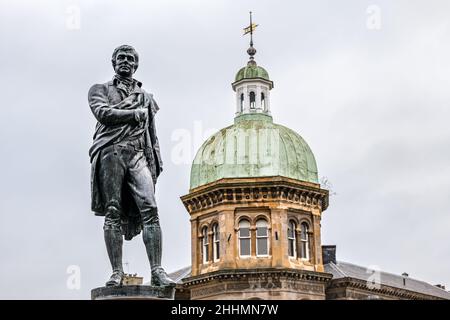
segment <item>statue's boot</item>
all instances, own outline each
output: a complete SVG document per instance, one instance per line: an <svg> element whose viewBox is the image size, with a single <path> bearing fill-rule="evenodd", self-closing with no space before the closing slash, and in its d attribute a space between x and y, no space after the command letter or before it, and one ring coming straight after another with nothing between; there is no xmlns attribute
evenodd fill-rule
<svg viewBox="0 0 450 320"><path fill-rule="evenodd" d="M113 271L113 272L110 278L106 283L106 286L116 286L121 285L123 280L124 274L122 264L122 252L123 238L120 230L110 229L105 229L104 234L105 242L108 254Z"/></svg>
<svg viewBox="0 0 450 320"><path fill-rule="evenodd" d="M147 253L151 268L151 286L175 286L175 282L171 279L168 276L164 270L161 265L162 245L162 240L161 229L159 225L155 224L149 225L144 225L143 230L143 238Z"/></svg>

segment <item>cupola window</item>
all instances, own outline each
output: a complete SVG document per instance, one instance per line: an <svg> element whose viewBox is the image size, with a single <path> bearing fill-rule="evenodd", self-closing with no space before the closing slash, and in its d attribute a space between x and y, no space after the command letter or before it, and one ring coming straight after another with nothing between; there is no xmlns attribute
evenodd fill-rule
<svg viewBox="0 0 450 320"><path fill-rule="evenodd" d="M254 109L256 106L256 97L255 92L251 91L249 95L250 107L252 109Z"/></svg>

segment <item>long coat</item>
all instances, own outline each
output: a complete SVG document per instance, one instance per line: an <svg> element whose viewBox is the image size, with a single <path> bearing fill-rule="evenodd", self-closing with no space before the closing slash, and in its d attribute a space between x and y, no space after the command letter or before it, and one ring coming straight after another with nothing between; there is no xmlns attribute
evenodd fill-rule
<svg viewBox="0 0 450 320"><path fill-rule="evenodd" d="M134 117L134 110L115 109L112 106L117 104L126 97L113 80L106 83L93 85L89 91L88 96L89 105L98 122L96 126L93 144L89 152L91 160L91 209L96 215L105 216L106 205L101 195L99 188L98 176L99 156L101 150L110 145L121 141L127 135L127 125L120 126L120 121L133 121ZM159 108L152 95L144 91L141 87L141 83L137 81L131 94L143 95L143 100L144 107L148 108L148 120L145 125L145 140L146 144L144 152L151 172L154 184L156 184L157 179L163 169L163 163L161 157L159 144L156 132L155 121L154 117ZM142 228L141 218L137 207L131 195L124 186L122 201L122 232L127 240L131 240L135 235L139 234Z"/></svg>

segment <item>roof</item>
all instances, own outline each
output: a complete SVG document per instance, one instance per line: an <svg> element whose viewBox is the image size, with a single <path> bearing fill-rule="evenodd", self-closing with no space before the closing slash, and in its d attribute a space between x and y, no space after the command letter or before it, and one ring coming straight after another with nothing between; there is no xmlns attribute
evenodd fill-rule
<svg viewBox="0 0 450 320"><path fill-rule="evenodd" d="M258 66L255 64L248 64L248 65L240 69L237 73L235 77L235 82L245 79L252 79L259 78L264 79L270 81L269 75L267 71L262 67Z"/></svg>
<svg viewBox="0 0 450 320"><path fill-rule="evenodd" d="M191 167L190 184L190 190L223 178L249 178L275 176L280 176L318 184L318 172L315 158L311 149L303 138L293 130L278 124L273 123L272 117L260 114L246 114L235 118L235 124L219 131L206 140L197 152Z"/></svg>
<svg viewBox="0 0 450 320"><path fill-rule="evenodd" d="M178 284L181 284L182 282L181 280L184 278L189 277L191 274L191 266L188 266L181 269L180 269L168 274L169 277Z"/></svg>
<svg viewBox="0 0 450 320"><path fill-rule="evenodd" d="M384 285L407 290L429 295L440 297L446 299L450 299L450 292L449 292L434 285L415 279L382 271L380 271L380 281L382 285ZM368 278L373 275L370 268L364 267L349 263L340 261L338 260L336 264L332 262L325 265L324 264L325 272L333 274L333 279L348 278L353 278L366 281L371 281L373 280Z"/></svg>
<svg viewBox="0 0 450 320"><path fill-rule="evenodd" d="M382 285L384 285L407 290L433 296L439 297L445 299L450 299L450 292L436 286L423 281L386 272L380 270L380 280ZM331 263L324 265L325 272L333 275L333 279L352 278L366 281L370 281L369 277L373 274L367 272L370 268L365 267L341 261L337 261L337 264ZM178 284L182 284L182 279L189 277L191 274L191 266L188 266L168 274L170 275L168 276ZM403 279L405 279L405 285L403 285Z"/></svg>

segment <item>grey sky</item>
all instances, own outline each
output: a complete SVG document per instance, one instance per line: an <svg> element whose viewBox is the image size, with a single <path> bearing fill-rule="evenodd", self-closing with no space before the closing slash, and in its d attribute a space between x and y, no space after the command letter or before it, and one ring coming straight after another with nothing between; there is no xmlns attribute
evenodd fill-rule
<svg viewBox="0 0 450 320"><path fill-rule="evenodd" d="M242 28L247 25L248 11L253 9L255 22L260 25L255 33L256 61L267 69L275 85L270 99L274 121L296 130L308 142L316 157L320 176L327 176L335 193L322 220L322 244L336 244L338 259L367 266L376 265L385 271L397 273L407 272L413 277L432 283L450 284L450 125L450 90L450 3L446 1L297 1L4 1L0 1L0 26L2 73L0 84L2 91L0 138L2 175L0 181L0 298L55 299L89 299L91 288L103 285L111 271L103 242L102 219L90 213L90 164L88 158L95 122L87 104L87 91L92 84L106 82L114 75L109 59L113 50L119 44L132 44L140 54L140 67L135 75L156 98L161 108L157 116L157 128L165 167L156 187L164 238L164 265L170 271L190 264L190 219L179 198L188 192L190 164L174 164L171 153L179 142L171 137L186 129L192 140L190 160L210 129L219 129L233 123L235 97L230 85L238 69L246 64L248 39L242 36ZM142 239L138 237L126 245L124 253L130 272L150 277ZM371 30L366 27L368 5L377 5L381 10L381 30ZM66 268L77 264L81 271L81 290L68 290ZM80 9L80 30L71 30L66 24L73 4Z"/></svg>

